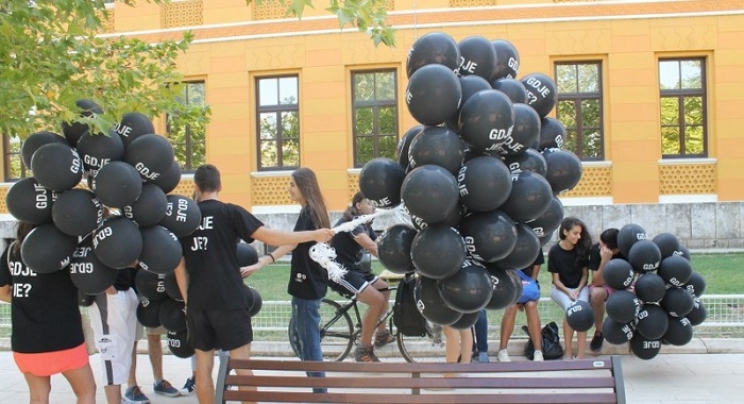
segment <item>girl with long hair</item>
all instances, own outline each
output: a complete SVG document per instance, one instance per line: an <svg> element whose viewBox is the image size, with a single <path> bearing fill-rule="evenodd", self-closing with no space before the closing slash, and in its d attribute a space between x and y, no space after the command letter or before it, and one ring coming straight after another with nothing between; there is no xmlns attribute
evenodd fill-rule
<svg viewBox="0 0 744 404"><path fill-rule="evenodd" d="M584 223L576 217L568 217L563 219L559 229L559 241L548 251L548 270L552 275L553 286L551 292L551 298L565 311L572 302L578 300L589 301L589 290L587 286L588 276L588 258L592 243L592 239ZM574 358L583 359L587 336L586 332L577 332L577 353L573 356L573 341L574 331L564 318L563 324L565 347L565 357L569 359Z"/></svg>
<svg viewBox="0 0 744 404"><path fill-rule="evenodd" d="M52 273L39 273L27 267L21 257L21 243L35 226L20 221L17 226L16 240L7 247L0 258L0 300L10 303L12 326L11 345L14 360L28 383L31 403L48 403L51 389L50 379L52 375L60 373L66 378L77 398L78 403L95 403L96 385L90 365L84 339L81 314L77 302L77 289L71 281L69 272L66 268Z"/></svg>

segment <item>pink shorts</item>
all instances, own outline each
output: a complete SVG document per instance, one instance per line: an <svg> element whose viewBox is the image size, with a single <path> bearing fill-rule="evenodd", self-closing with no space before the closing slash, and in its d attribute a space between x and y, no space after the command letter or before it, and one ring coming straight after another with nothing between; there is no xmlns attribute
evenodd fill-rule
<svg viewBox="0 0 744 404"><path fill-rule="evenodd" d="M19 369L23 373L30 373L36 376L49 376L81 368L89 363L88 352L84 343L74 348L64 350L42 353L21 353L13 352L14 359Z"/></svg>
<svg viewBox="0 0 744 404"><path fill-rule="evenodd" d="M595 286L590 284L589 287L590 296L591 294L593 289L596 288L602 288L606 290L607 294L607 298L613 294L614 294L616 290L612 288L605 284L606 285L600 286Z"/></svg>

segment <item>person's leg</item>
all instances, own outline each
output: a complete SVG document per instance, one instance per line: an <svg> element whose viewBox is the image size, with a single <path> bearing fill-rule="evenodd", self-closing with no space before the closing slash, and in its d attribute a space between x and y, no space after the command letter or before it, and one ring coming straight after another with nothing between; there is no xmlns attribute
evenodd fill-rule
<svg viewBox="0 0 744 404"><path fill-rule="evenodd" d="M196 356L192 355L189 360L191 365L192 374L186 381L183 386L180 390L181 395L189 395L193 393L195 389L196 369Z"/></svg>
<svg viewBox="0 0 744 404"><path fill-rule="evenodd" d="M608 290L604 287L590 287L590 297L589 299L595 315L594 328L595 326L595 332L590 344L590 348L592 352L601 352L604 338L603 336L602 329L605 312L605 303L609 295Z"/></svg>
<svg viewBox="0 0 744 404"><path fill-rule="evenodd" d="M577 352L576 359L582 359L584 358L587 336L587 332L585 331L583 332L577 332ZM580 290L577 301L578 300L589 302L589 287L585 287Z"/></svg>
<svg viewBox="0 0 744 404"><path fill-rule="evenodd" d="M96 398L96 385L93 373L89 364L87 364L80 368L68 371L62 373L67 380L77 398L77 404L95 404Z"/></svg>
<svg viewBox="0 0 744 404"><path fill-rule="evenodd" d="M573 349L572 345L573 335L573 329L569 326L564 314L563 327L563 334L565 347L564 352L564 358L572 359L573 355ZM551 299L559 305L564 312L572 302L571 298L565 293L559 290L554 285L551 290Z"/></svg>
<svg viewBox="0 0 744 404"><path fill-rule="evenodd" d="M368 307L362 319L360 340L359 347L366 348L372 349L373 343L372 339L377 323L385 312L386 303L383 295L376 288L367 286L357 294L358 301L367 304Z"/></svg>
<svg viewBox="0 0 744 404"><path fill-rule="evenodd" d="M443 326L442 331L445 337L445 357L446 363L457 363L460 353L461 348L459 338L459 331L447 326Z"/></svg>
<svg viewBox="0 0 744 404"><path fill-rule="evenodd" d="M487 359L488 345L488 325L487 314L485 308L479 312L478 318L474 326L475 341L476 347L477 352L479 355L485 353Z"/></svg>
<svg viewBox="0 0 744 404"><path fill-rule="evenodd" d="M500 338L499 349L497 353L498 362L509 362L511 361L507 351L508 342L514 330L515 320L519 306L515 304L507 307L505 309L500 328Z"/></svg>
<svg viewBox="0 0 744 404"><path fill-rule="evenodd" d="M528 331L530 338L536 351L542 351L542 347L541 324L539 315L538 310L538 301L530 301L524 304L527 319L527 323Z"/></svg>
<svg viewBox="0 0 744 404"><path fill-rule="evenodd" d="M306 361L322 361L323 359L320 343L320 316L319 312L320 300L307 300L294 297L292 299L292 329L290 330L291 336L296 342L299 349L300 359ZM325 377L325 372L307 372L308 377ZM313 391L317 393L324 393L328 390L324 388L314 388Z"/></svg>
<svg viewBox="0 0 744 404"><path fill-rule="evenodd" d="M153 375L155 384L156 384L163 380L163 367L162 363L163 357L162 343L160 334L147 334L148 348L148 354L152 368Z"/></svg>
<svg viewBox="0 0 744 404"><path fill-rule="evenodd" d="M195 348L195 353L197 365L196 376L196 388L195 388L199 404L210 404L214 403L214 386L212 376L214 361L214 350L202 351Z"/></svg>
<svg viewBox="0 0 744 404"><path fill-rule="evenodd" d="M129 388L139 385L137 383L136 377L137 349L138 342L139 341L135 340L133 346L131 354L131 365L129 371L127 383Z"/></svg>
<svg viewBox="0 0 744 404"><path fill-rule="evenodd" d="M49 404L49 397L51 389L50 376L37 376L30 373L23 373L24 377L29 387L29 395L30 397L29 402L32 404Z"/></svg>
<svg viewBox="0 0 744 404"><path fill-rule="evenodd" d="M250 343L236 349L230 350L230 358L239 359L250 359L251 347ZM245 376L253 376L253 372L251 370L241 369L237 369L236 372L238 375ZM256 390L256 387L244 386L240 386L238 390ZM220 360L225 360L224 358Z"/></svg>
<svg viewBox="0 0 744 404"><path fill-rule="evenodd" d="M376 289L382 294L384 303L382 308L382 312L381 316L386 313L389 307L390 294L389 285L387 282L379 278L375 278L377 279L371 285ZM380 322L377 328L377 335L387 336L390 333L387 329L387 322Z"/></svg>
<svg viewBox="0 0 744 404"><path fill-rule="evenodd" d="M470 354L472 350L473 340L473 331L469 328L463 330L459 330L460 350L461 355L460 362L464 364L471 363L472 357Z"/></svg>

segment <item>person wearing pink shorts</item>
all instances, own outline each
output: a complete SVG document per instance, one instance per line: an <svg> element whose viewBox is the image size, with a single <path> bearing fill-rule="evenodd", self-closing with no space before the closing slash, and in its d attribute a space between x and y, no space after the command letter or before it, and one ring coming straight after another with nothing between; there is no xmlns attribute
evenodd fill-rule
<svg viewBox="0 0 744 404"><path fill-rule="evenodd" d="M600 233L600 241L594 244L590 250L587 268L591 271L591 283L589 284L590 302L594 310L595 318L595 333L590 343L590 351L597 353L601 352L604 339L602 329L605 312L605 304L607 299L616 291L605 283L603 275L603 271L606 264L613 258L624 258L617 244L617 237L619 230L615 228L609 228Z"/></svg>

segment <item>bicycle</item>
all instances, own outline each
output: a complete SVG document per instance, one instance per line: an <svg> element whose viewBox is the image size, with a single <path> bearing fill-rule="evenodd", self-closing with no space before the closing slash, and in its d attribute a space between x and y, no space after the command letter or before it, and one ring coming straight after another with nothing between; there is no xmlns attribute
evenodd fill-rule
<svg viewBox="0 0 744 404"><path fill-rule="evenodd" d="M321 326L320 331L321 344L323 355L329 361L342 361L348 357L361 334L362 315L358 306L358 299L354 296L341 303L328 298L322 299L320 307ZM445 348L441 332L441 326L427 322L426 336L406 336L398 332L393 320L394 314L393 303L389 308L376 325L375 329L382 323L387 322L388 329L395 339L399 352L407 362L416 362L433 351L444 353ZM397 291L397 286L391 286L386 290ZM291 343L293 349L297 355L297 348ZM378 353L385 347L375 349Z"/></svg>

